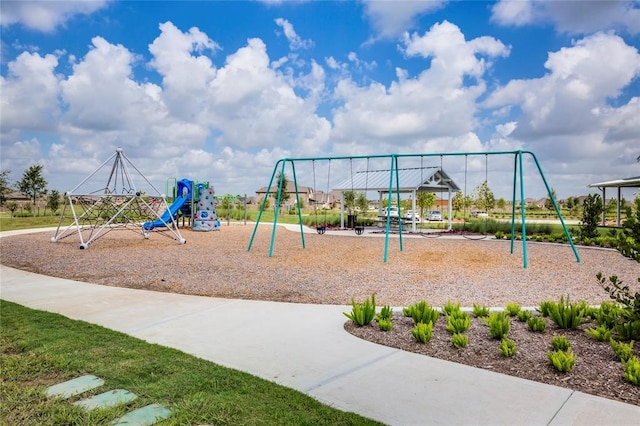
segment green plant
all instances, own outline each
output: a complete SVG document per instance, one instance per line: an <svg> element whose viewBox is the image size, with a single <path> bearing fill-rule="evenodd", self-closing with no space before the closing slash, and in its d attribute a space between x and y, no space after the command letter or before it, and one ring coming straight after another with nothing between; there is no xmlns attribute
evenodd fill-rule
<svg viewBox="0 0 640 426"><path fill-rule="evenodd" d="M631 383L637 386L640 386L640 361L637 357L633 356L628 361L624 362L624 378Z"/></svg>
<svg viewBox="0 0 640 426"><path fill-rule="evenodd" d="M527 322L532 316L532 315L531 311L525 310L521 310L517 313L517 317L519 321L523 322Z"/></svg>
<svg viewBox="0 0 640 426"><path fill-rule="evenodd" d="M489 308L485 306L478 305L474 303L473 306L473 314L478 318L485 318L489 316Z"/></svg>
<svg viewBox="0 0 640 426"><path fill-rule="evenodd" d="M449 300L442 308L442 312L446 315L448 316L455 312L461 311L460 310L460 303L458 303L454 304L453 302Z"/></svg>
<svg viewBox="0 0 640 426"><path fill-rule="evenodd" d="M431 339L433 331L433 323L429 322L430 323L425 323L419 322L412 328L411 332L416 341L420 342L424 344L428 343Z"/></svg>
<svg viewBox="0 0 640 426"><path fill-rule="evenodd" d="M571 350L564 351L560 350L555 350L547 353L548 363L554 367L558 371L564 373L570 372L576 362L576 358Z"/></svg>
<svg viewBox="0 0 640 426"><path fill-rule="evenodd" d="M456 333L452 335L451 340L452 345L457 349L464 348L468 345L468 338L467 336L460 333Z"/></svg>
<svg viewBox="0 0 640 426"><path fill-rule="evenodd" d="M409 307L409 313L413 320L414 324L423 323L431 323L435 324L439 318L440 314L436 309L431 307L427 302L423 300Z"/></svg>
<svg viewBox="0 0 640 426"><path fill-rule="evenodd" d="M600 194L590 194L583 200L583 213L580 225L580 235L583 240L588 238L592 239L598 236L597 228L600 217L602 205L602 200Z"/></svg>
<svg viewBox="0 0 640 426"><path fill-rule="evenodd" d="M616 275L610 276L607 283L602 274L598 273L596 277L599 283L609 294L610 298L618 302L621 306L616 323L615 329L619 336L623 340L640 340L640 292L632 293L628 285L624 285L623 281L619 281ZM637 281L640 285L640 276Z"/></svg>
<svg viewBox="0 0 640 426"><path fill-rule="evenodd" d="M604 301L598 308L594 310L592 315L590 315L596 322L599 325L604 326L609 329L614 329L618 322L621 312L620 306L612 302Z"/></svg>
<svg viewBox="0 0 640 426"><path fill-rule="evenodd" d="M564 296L561 296L560 301L549 308L549 315L559 328L564 329L575 329L582 323L583 317L585 314L585 308L586 304L572 304L570 301L568 295L565 302Z"/></svg>
<svg viewBox="0 0 640 426"><path fill-rule="evenodd" d="M346 317L353 321L356 325L361 326L367 325L371 323L375 316L376 307L375 298L375 293L369 298L365 299L364 303L356 303L354 299L352 299L352 310L350 314L346 313L343 313Z"/></svg>
<svg viewBox="0 0 640 426"><path fill-rule="evenodd" d="M533 316L527 320L527 324L529 329L533 332L544 332L547 324L546 321L543 317L537 316Z"/></svg>
<svg viewBox="0 0 640 426"><path fill-rule="evenodd" d="M496 231L494 235L496 239L503 239L505 235L506 234L502 231L498 230L499 231Z"/></svg>
<svg viewBox="0 0 640 426"><path fill-rule="evenodd" d="M640 262L640 196L636 196L634 200L634 209L627 208L626 214L627 218L623 225L622 232L617 234L615 244L620 253L625 256Z"/></svg>
<svg viewBox="0 0 640 426"><path fill-rule="evenodd" d="M553 301L543 301L537 309L541 314L542 316L547 317L549 316L549 313L553 306L557 303Z"/></svg>
<svg viewBox="0 0 640 426"><path fill-rule="evenodd" d="M633 355L633 347L634 341L630 341L629 343L619 342L615 341L614 339L610 339L610 345L617 358L621 361L624 362L628 361Z"/></svg>
<svg viewBox="0 0 640 426"><path fill-rule="evenodd" d="M553 338L551 342L551 346L554 351L566 351L570 349L571 345L569 341L565 336L560 335L553 337Z"/></svg>
<svg viewBox="0 0 640 426"><path fill-rule="evenodd" d="M390 331L393 327L394 325L391 319L380 319L376 322L378 322L379 329L382 331Z"/></svg>
<svg viewBox="0 0 640 426"><path fill-rule="evenodd" d="M517 350L517 346L516 346L515 342L512 341L506 338L504 338L501 342L499 348L499 349L501 353L504 357L510 358L514 356Z"/></svg>
<svg viewBox="0 0 640 426"><path fill-rule="evenodd" d="M453 334L464 333L469 329L470 325L470 319L469 315L465 312L459 311L455 311L446 317L447 323L446 330Z"/></svg>
<svg viewBox="0 0 640 426"><path fill-rule="evenodd" d="M510 317L503 312L492 312L488 318L488 323L490 336L494 339L503 339L508 333L510 326Z"/></svg>
<svg viewBox="0 0 640 426"><path fill-rule="evenodd" d="M383 320L391 320L393 316L393 310L389 305L385 305L385 306L381 308L381 310L376 317L378 321Z"/></svg>
<svg viewBox="0 0 640 426"><path fill-rule="evenodd" d="M519 304L515 303L507 303L505 309L506 313L510 316L515 316L519 313L521 308Z"/></svg>
<svg viewBox="0 0 640 426"><path fill-rule="evenodd" d="M591 328L585 329L585 333L591 338L597 341L601 342L610 341L612 332L604 326L598 326L595 328Z"/></svg>

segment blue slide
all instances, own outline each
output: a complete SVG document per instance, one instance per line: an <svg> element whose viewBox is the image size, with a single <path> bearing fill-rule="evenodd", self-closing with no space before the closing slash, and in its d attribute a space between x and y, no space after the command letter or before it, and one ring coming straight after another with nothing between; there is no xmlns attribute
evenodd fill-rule
<svg viewBox="0 0 640 426"><path fill-rule="evenodd" d="M145 222L142 227L146 230L152 230L157 227L165 227L172 222L171 217L175 219L178 211L184 204L190 201L192 188L192 181L187 179L183 179L177 182L178 190L177 192L178 196L163 214L162 214L160 219L150 222Z"/></svg>

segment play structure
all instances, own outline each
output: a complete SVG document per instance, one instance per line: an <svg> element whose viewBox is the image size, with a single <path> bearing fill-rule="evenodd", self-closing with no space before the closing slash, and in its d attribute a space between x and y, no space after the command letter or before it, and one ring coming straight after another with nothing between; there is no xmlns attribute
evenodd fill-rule
<svg viewBox="0 0 640 426"><path fill-rule="evenodd" d="M523 259L524 269L528 266L527 251L526 220L523 165L523 156L530 156L542 181L577 261L580 262L580 258L552 192L536 157L531 151L516 151L397 154L358 156L291 158L277 160L266 191L271 190L275 177L279 175L276 194L274 218L269 251L269 257L273 256L277 223L282 197L286 166L290 165L295 191L296 201L299 205L299 195L296 171L296 164L312 163L314 187L312 192L316 193L316 162L322 161L327 163L327 186L325 196L331 192L330 181L331 163L341 160L349 160L351 176L332 190L341 192L341 228L344 228L344 192L357 190L374 191L387 194L386 206L382 208L382 195L380 195L380 217L384 218L385 234L383 261L387 263L389 241L392 225L391 205L401 205L401 193L412 191L413 211L417 210L415 200L417 191L445 191L449 193L448 199L449 219L451 215L451 192L460 191L443 169L443 159L451 157L464 157L464 196L467 197L467 181L468 159L479 157L485 161L485 182L488 182L488 159L492 156L504 157L513 156L513 181L511 221L511 254L514 252L516 221L517 190L519 185ZM268 191L264 198L248 247L250 252L269 195ZM381 161L388 160L390 165L388 169L378 170L369 170L369 164L371 160ZM353 160L366 160L366 171L353 174ZM399 160L409 160L416 161L420 159L420 167L406 168L399 168ZM425 169L423 159L440 158L440 167ZM399 250L403 251L403 219L396 222L399 236ZM298 211L302 249L306 247L301 211ZM327 224L317 226L318 233L323 235ZM420 180L409 185L404 182L418 176ZM362 226L355 226L356 234L362 235ZM415 216L412 224L415 230Z"/></svg>
<svg viewBox="0 0 640 426"><path fill-rule="evenodd" d="M124 154L122 149L118 148L115 153L79 184L64 195L65 201L56 232L50 241L55 242L74 236L78 237L81 249L87 249L92 242L114 230L130 230L148 238L151 232L171 238L181 244L186 243L177 226L177 218L180 210L189 206L194 213L193 230L214 230L219 229L220 224L216 217L213 190L208 184L195 184L188 179L179 180L172 204L168 205L165 195L161 194ZM68 212L73 216L73 223L68 226L61 225ZM197 196L193 197L195 189Z"/></svg>
<svg viewBox="0 0 640 426"><path fill-rule="evenodd" d="M178 224L180 218L187 220L193 231L215 231L220 229L220 222L217 217L214 190L208 182L197 182L187 179L178 180L173 178L167 180L167 192L169 192L170 183L174 184L172 189L173 201L161 219L143 224L143 228L151 230L155 228L164 226L167 221L162 219L170 217L175 217Z"/></svg>

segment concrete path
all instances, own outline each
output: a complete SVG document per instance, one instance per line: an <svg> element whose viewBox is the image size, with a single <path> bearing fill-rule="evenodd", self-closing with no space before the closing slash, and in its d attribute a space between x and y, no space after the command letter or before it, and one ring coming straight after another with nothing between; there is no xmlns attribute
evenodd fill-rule
<svg viewBox="0 0 640 426"><path fill-rule="evenodd" d="M345 319L341 312L350 311L350 306L314 305L223 299L103 286L49 277L0 266L0 298L32 308L59 313L70 318L83 320L182 351L222 365L244 371L305 393L327 404L343 410L355 412L391 425L499 425L640 425L640 407L556 387L381 346L355 338L342 329Z"/></svg>

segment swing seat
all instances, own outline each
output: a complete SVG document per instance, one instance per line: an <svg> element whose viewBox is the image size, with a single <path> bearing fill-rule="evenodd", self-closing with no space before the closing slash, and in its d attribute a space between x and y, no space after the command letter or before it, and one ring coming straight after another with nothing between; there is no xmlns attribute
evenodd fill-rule
<svg viewBox="0 0 640 426"><path fill-rule="evenodd" d="M358 235L362 235L364 232L364 226L360 225L359 226L355 226L355 233Z"/></svg>
<svg viewBox="0 0 640 426"><path fill-rule="evenodd" d="M318 234L323 235L321 234L325 234L326 228L325 226L318 226L316 229Z"/></svg>

